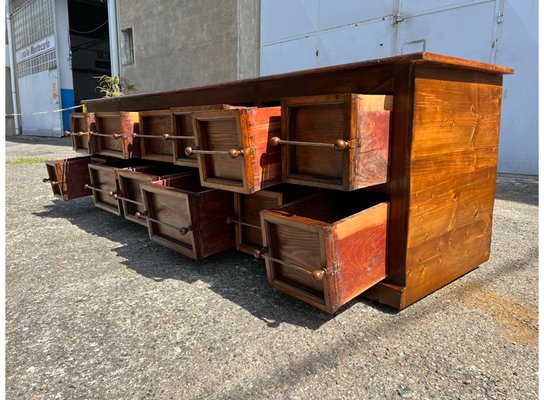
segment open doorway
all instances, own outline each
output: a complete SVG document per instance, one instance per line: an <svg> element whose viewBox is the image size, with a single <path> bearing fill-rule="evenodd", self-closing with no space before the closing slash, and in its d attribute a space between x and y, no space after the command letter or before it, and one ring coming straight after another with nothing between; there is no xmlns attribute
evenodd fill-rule
<svg viewBox="0 0 544 400"><path fill-rule="evenodd" d="M74 98L75 104L79 104L82 100L102 97L97 88L97 77L111 74L107 1L103 0L68 0L72 71L73 75Z"/></svg>

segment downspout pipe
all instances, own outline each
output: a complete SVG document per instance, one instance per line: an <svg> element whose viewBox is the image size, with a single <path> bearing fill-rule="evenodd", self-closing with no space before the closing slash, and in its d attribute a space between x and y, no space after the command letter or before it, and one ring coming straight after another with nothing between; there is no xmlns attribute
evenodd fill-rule
<svg viewBox="0 0 544 400"><path fill-rule="evenodd" d="M118 41L118 32L117 9L117 0L107 0L108 18L109 37L110 53L111 72L111 76L120 76L119 56Z"/></svg>
<svg viewBox="0 0 544 400"><path fill-rule="evenodd" d="M11 94L13 106L15 131L16 135L21 135L20 123L19 118L19 112L17 98L17 93L16 89L17 85L15 72L16 66L14 56L14 44L13 40L11 18L9 1L6 1L6 23L8 36L8 40L10 48L9 54L10 64Z"/></svg>

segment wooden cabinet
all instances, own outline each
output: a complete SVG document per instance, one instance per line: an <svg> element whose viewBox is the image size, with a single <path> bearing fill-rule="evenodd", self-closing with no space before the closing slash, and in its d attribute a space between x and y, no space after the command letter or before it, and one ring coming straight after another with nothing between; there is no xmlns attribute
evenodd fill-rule
<svg viewBox="0 0 544 400"><path fill-rule="evenodd" d="M235 224L236 242L236 249L249 254L253 254L255 250L261 249L263 245L260 215L260 211L266 209L279 207L289 202L311 194L316 191L310 188L299 186L282 184L247 195L234 193L234 215L228 218L227 222Z"/></svg>
<svg viewBox="0 0 544 400"><path fill-rule="evenodd" d="M71 113L70 118L70 131L66 131L65 134L70 136L73 150L79 153L86 154L94 154L96 151L95 137L91 133L95 122L93 113Z"/></svg>
<svg viewBox="0 0 544 400"><path fill-rule="evenodd" d="M283 105L289 115L285 118L283 135L273 123L258 138L265 151L246 164L246 150L257 135L241 136L233 132L249 129L237 121L249 121L241 111L224 110L239 115L229 120L226 115L208 114L194 120L198 144L202 150L221 153L202 153L197 156L203 185L249 194L276 182L279 175L279 148L286 152L284 177L286 181L343 191L358 188L362 189L342 194L381 192L389 204L386 253L387 277L364 292L366 297L399 309L406 307L479 266L489 258L497 167L503 76L513 72L511 68L423 52L329 67L201 87L114 99L88 100L86 104L89 112L128 111L221 103L262 107ZM389 131L388 154L386 158L385 145L371 146L367 161L350 164L349 159L356 149L334 152L336 140L350 141L357 127L345 126L360 110L352 96L362 96L363 109L371 94L383 99L381 114L390 113L390 126L384 130L385 122L364 128L354 145L364 147L369 133ZM330 298L322 284L312 284L315 304L330 311L343 302L342 298ZM270 227L272 256L277 255L274 244L281 233L281 224ZM293 282L289 284L307 291L307 281ZM335 221L322 221L318 215L314 220L329 226L332 233ZM321 224L308 224L309 229L328 232ZM308 142L326 143L327 148L309 147ZM303 145L282 143L281 140L301 141ZM309 150L331 151L319 156ZM331 106L328 100L319 105L326 98L336 98ZM283 268L273 262L281 277ZM280 137L272 142L278 146L269 146L271 137ZM288 215L278 215L282 221L289 220ZM237 158L229 159L229 149ZM316 168L314 176L308 167ZM279 257L286 262L297 261Z"/></svg>
<svg viewBox="0 0 544 400"><path fill-rule="evenodd" d="M162 165L157 165L135 169L131 168L122 169L118 170L119 188L119 192L113 195L114 199L120 200L124 213L124 217L128 220L147 226L145 219L136 216L136 213L143 214L146 212L141 191L141 184L178 176L193 175L197 176L197 171L185 169L182 167L178 167L171 165Z"/></svg>
<svg viewBox="0 0 544 400"><path fill-rule="evenodd" d="M84 186L90 183L89 178L88 166L91 162L92 158L90 155L85 157L80 157L50 161L46 162L46 166L48 177L43 179L43 182L50 184L55 197L63 201L67 201L76 198L87 196L91 194L90 190Z"/></svg>
<svg viewBox="0 0 544 400"><path fill-rule="evenodd" d="M192 119L191 113L195 111L217 110L234 108L225 104L218 104L216 105L195 106L185 107L175 107L170 109L171 115L173 134L172 140L173 150L173 162L177 165L191 167L198 167L196 154L188 155L184 152L187 147L196 148Z"/></svg>
<svg viewBox="0 0 544 400"><path fill-rule="evenodd" d="M330 313L335 312L338 308L386 277L386 251L389 202L385 201L381 202L370 195L360 193L349 196L333 193L322 193L290 203L277 209L261 211L264 250L255 254L265 259L268 280L271 286Z"/></svg>
<svg viewBox="0 0 544 400"><path fill-rule="evenodd" d="M95 138L96 144L96 150L99 155L123 159L136 158L140 156L140 148L138 138L134 137L134 133L138 133L139 127L139 118L137 112L103 112L95 113L95 122L97 131L91 134Z"/></svg>
<svg viewBox="0 0 544 400"><path fill-rule="evenodd" d="M145 168L149 165L144 162L136 160L125 160L127 161L118 160L118 161L96 164L88 164L88 170L90 183L86 187L92 191L93 199L95 206L109 212L122 217L124 215L123 204L116 194L120 193L119 178L119 170L124 168L135 171Z"/></svg>
<svg viewBox="0 0 544 400"><path fill-rule="evenodd" d="M197 155L201 184L205 186L241 193L249 194L281 182L281 165L279 148L269 145L269 139L280 134L281 107L255 108L239 107L235 109L192 112L192 117L197 147L186 147L186 155Z"/></svg>
<svg viewBox="0 0 544 400"><path fill-rule="evenodd" d="M393 105L393 97L384 95L339 94L334 95L299 97L282 99L282 136L271 138L271 145L282 145L282 166L283 182L307 185L339 190L354 190L387 182L388 177L391 110Z"/></svg>
<svg viewBox="0 0 544 400"><path fill-rule="evenodd" d="M139 216L147 221L149 235L151 240L193 259L198 260L234 246L234 226L226 224L226 218L233 213L233 193L202 187L197 175L188 175L182 177L170 178L149 183L141 184L143 199L147 213Z"/></svg>

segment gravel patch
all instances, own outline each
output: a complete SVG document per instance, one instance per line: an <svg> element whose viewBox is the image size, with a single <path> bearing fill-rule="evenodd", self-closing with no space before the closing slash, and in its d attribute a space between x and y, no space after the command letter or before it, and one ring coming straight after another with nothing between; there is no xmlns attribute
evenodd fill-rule
<svg viewBox="0 0 544 400"><path fill-rule="evenodd" d="M6 397L10 399L428 399L537 399L538 241L538 183L535 177L501 175L498 180L491 259L486 264L400 313L358 297L333 318L268 287L262 262L233 250L197 263L149 241L146 229L94 207L89 197L64 203L54 199L48 186L40 181L47 175L43 164L6 165ZM7 141L7 158L28 156L49 158L74 156L66 139L29 140Z"/></svg>

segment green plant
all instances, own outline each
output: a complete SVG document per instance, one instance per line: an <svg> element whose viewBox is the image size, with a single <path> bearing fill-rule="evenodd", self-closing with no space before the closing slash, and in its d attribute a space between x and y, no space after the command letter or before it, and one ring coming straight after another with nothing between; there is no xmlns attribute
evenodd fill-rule
<svg viewBox="0 0 544 400"><path fill-rule="evenodd" d="M127 79L119 76L113 76L103 75L99 77L95 77L98 81L98 85L96 88L106 97L116 97L121 96L128 92L136 91L135 85L130 84Z"/></svg>

